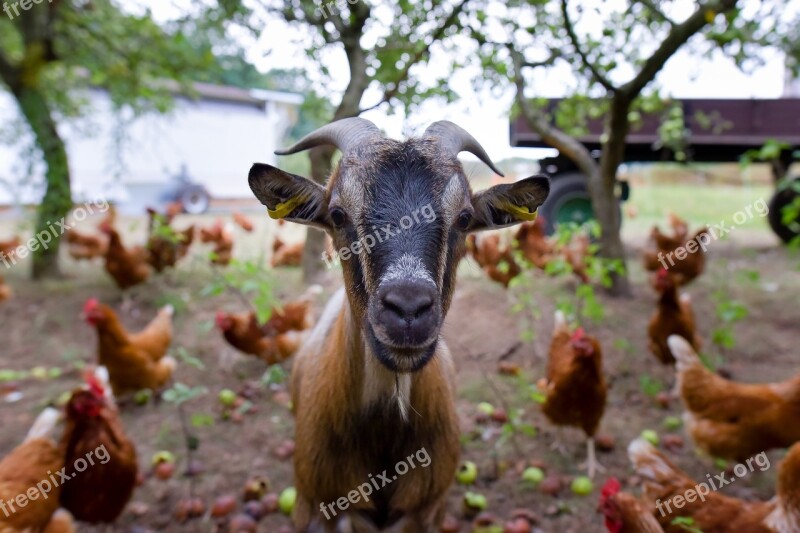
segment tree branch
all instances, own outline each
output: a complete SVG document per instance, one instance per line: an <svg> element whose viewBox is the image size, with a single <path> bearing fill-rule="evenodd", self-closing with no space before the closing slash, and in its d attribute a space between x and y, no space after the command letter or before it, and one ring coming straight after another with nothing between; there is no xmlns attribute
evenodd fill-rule
<svg viewBox="0 0 800 533"><path fill-rule="evenodd" d="M360 2L352 6L351 18L352 22L340 34L340 39L344 47L350 72L350 79L340 102L335 111L333 121L356 116L360 113L359 106L364 93L370 82L370 78L367 74L367 56L360 43L366 23L370 16L370 7L364 2Z"/></svg>
<svg viewBox="0 0 800 533"><path fill-rule="evenodd" d="M638 0L638 2L646 7L654 14L660 19L665 22L674 27L677 24L673 20L664 13L653 0Z"/></svg>
<svg viewBox="0 0 800 533"><path fill-rule="evenodd" d="M508 48L514 65L512 79L516 89L515 97L518 106L529 128L539 134L543 141L573 161L584 174L590 178L597 173L598 166L587 149L577 140L551 124L542 111L531 106L524 94L524 78L521 70L532 63L526 64L523 55L509 44ZM555 62L557 50L550 59ZM544 61L543 66L548 63Z"/></svg>
<svg viewBox="0 0 800 533"><path fill-rule="evenodd" d="M601 84L604 88L610 92L614 92L616 88L611 82L589 59L582 47L575 32L573 24L568 13L568 0L561 0L561 8L565 29L572 44L581 60L584 67L588 69L596 81Z"/></svg>
<svg viewBox="0 0 800 533"><path fill-rule="evenodd" d="M656 51L646 60L638 74L618 90L627 98L632 99L637 97L645 86L652 81L665 64L676 52L679 48L704 27L708 24L707 16L709 12L714 13L729 11L735 7L737 0L722 0L703 4L689 17L683 22L673 27Z"/></svg>
<svg viewBox="0 0 800 533"><path fill-rule="evenodd" d="M413 56L406 63L390 87L387 87L382 98L376 103L359 111L361 113L372 110L389 101L397 95L401 87L402 83L408 79L411 68L422 60L425 55L429 50L429 45L425 46L421 46ZM454 24L455 20L470 0L462 0L453 9L441 25L436 28L430 35L430 44L434 43L442 38L445 31Z"/></svg>

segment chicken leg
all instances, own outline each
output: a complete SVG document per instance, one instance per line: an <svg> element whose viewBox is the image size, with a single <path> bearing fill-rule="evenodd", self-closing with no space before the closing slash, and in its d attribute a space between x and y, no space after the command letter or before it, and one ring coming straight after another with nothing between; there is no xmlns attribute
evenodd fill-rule
<svg viewBox="0 0 800 533"><path fill-rule="evenodd" d="M587 458L586 462L580 464L578 468L587 470L588 477L593 479L596 472L605 472L606 468L598 462L596 458L594 437L588 437L587 442Z"/></svg>

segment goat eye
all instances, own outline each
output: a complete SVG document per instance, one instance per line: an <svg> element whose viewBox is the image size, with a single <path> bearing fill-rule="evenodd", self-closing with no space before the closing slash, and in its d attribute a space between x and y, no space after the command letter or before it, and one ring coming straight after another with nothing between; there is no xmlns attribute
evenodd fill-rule
<svg viewBox="0 0 800 533"><path fill-rule="evenodd" d="M456 226L459 230L464 231L468 230L471 224L473 219L472 214L468 211L462 211L458 216L456 220Z"/></svg>
<svg viewBox="0 0 800 533"><path fill-rule="evenodd" d="M341 228L347 221L347 216L345 212L341 208L335 207L330 212L330 217L333 224L335 228Z"/></svg>

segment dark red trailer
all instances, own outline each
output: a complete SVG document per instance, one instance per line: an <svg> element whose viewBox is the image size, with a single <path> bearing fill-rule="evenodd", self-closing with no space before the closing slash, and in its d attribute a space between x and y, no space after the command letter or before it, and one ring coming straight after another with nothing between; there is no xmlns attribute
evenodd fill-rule
<svg viewBox="0 0 800 533"><path fill-rule="evenodd" d="M749 150L760 147L770 140L781 141L789 146L773 164L773 169L788 169L800 147L800 97L768 100L742 99L691 99L677 100L682 107L687 131L685 151L690 162L736 162ZM542 160L542 170L553 177L551 193L546 204L541 208L550 225L569 220L580 222L591 217L591 207L584 177L567 157L560 155ZM624 162L639 162L675 161L674 155L669 149L661 147L658 131L661 120L659 115L646 115L627 137ZM782 222L780 214L784 206L793 202L800 188L800 177L790 177L776 171L776 183L788 177L790 186L783 185L772 199L770 223L778 235L787 242L798 235L797 222L787 225ZM510 137L511 145L521 147L549 147L537 134L529 129L523 117L511 122ZM589 121L587 134L577 138L581 143L599 156L603 126L603 119ZM621 187L623 199L627 197L627 186ZM558 104L558 100L551 100L549 106L554 109Z"/></svg>

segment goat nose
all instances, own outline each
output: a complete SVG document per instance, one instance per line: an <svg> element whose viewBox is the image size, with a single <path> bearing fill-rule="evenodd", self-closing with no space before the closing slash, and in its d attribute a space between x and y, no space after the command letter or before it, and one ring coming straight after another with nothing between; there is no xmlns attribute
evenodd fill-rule
<svg viewBox="0 0 800 533"><path fill-rule="evenodd" d="M382 299L384 306L390 311L396 314L404 320L411 321L419 317L423 314L431 310L434 302L433 294L428 290L424 290L419 287L404 284L401 286L397 286L385 292Z"/></svg>
<svg viewBox="0 0 800 533"><path fill-rule="evenodd" d="M380 318L386 332L395 343L401 345L416 345L430 340L438 323L436 302L437 294L436 288L429 281L415 280L397 280L384 285L379 291L379 297L381 304Z"/></svg>

